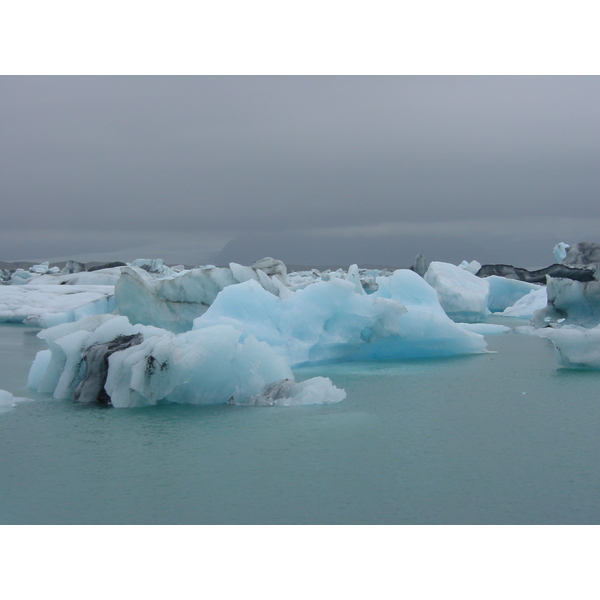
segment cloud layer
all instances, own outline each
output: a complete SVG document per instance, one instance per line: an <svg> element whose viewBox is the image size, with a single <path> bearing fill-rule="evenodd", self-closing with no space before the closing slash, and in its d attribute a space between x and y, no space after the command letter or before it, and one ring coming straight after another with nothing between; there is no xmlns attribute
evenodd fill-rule
<svg viewBox="0 0 600 600"><path fill-rule="evenodd" d="M394 255L401 264L430 249L431 259L477 258L484 261L532 264L552 255L548 243L593 240L599 218L600 162L600 77L1 77L0 193L2 200L0 258L7 260L85 255L140 249L171 252L173 262L197 263L225 256L234 247L251 255L267 253L299 264L319 253L319 264L360 261L387 264Z"/></svg>

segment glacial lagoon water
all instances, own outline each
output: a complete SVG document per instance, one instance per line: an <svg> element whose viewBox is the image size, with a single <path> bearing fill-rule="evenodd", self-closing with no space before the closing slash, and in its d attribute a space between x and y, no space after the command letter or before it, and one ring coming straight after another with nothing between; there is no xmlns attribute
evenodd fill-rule
<svg viewBox="0 0 600 600"><path fill-rule="evenodd" d="M447 359L417 360L392 363L345 363L295 370L298 380L322 374L347 391L347 398L339 404L297 407L185 406L174 405L137 409L114 409L34 396L24 388L28 370L36 351L45 347L32 327L0 325L0 388L34 400L0 412L0 524L600 524L600 372L559 369L549 340L515 334L487 336L488 348L496 353Z"/></svg>

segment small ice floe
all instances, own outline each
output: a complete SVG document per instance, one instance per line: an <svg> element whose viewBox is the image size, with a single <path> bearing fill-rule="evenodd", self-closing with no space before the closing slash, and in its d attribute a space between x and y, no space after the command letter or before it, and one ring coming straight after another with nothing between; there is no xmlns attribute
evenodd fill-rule
<svg viewBox="0 0 600 600"><path fill-rule="evenodd" d="M21 397L16 397L11 393L5 390L0 390L0 413L14 408L17 404L22 402L33 401L31 398Z"/></svg>
<svg viewBox="0 0 600 600"><path fill-rule="evenodd" d="M271 406L278 405L285 406L319 404L338 403L346 397L346 391L333 385L329 378L321 377L315 377L298 383L291 379L282 379L268 386L260 393L253 396L247 401L240 404L263 406Z"/></svg>

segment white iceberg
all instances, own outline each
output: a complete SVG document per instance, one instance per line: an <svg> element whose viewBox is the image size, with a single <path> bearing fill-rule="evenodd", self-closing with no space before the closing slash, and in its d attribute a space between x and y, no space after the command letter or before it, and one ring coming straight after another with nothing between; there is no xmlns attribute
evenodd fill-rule
<svg viewBox="0 0 600 600"><path fill-rule="evenodd" d="M547 292L545 287L530 291L528 294L522 297L514 304L505 309L501 314L508 317L514 317L524 319L531 319L536 311L543 309L547 304Z"/></svg>
<svg viewBox="0 0 600 600"><path fill-rule="evenodd" d="M481 269L481 265L478 261L474 260L470 262L463 260L458 266L463 269L475 275Z"/></svg>
<svg viewBox="0 0 600 600"><path fill-rule="evenodd" d="M5 390L0 389L0 409L12 408L16 405L16 401L11 393Z"/></svg>
<svg viewBox="0 0 600 600"><path fill-rule="evenodd" d="M177 333L191 330L194 319L204 313L223 289L241 282L254 281L273 295L284 297L291 293L285 284L285 265L276 259L267 258L257 262L262 268L254 266L249 267L231 263L229 268L209 267L191 269L168 277L156 278L141 268L125 266L115 288L115 303L118 314L127 316L131 322L156 326Z"/></svg>
<svg viewBox="0 0 600 600"><path fill-rule="evenodd" d="M334 386L329 378L321 377L315 377L299 383L289 379L284 379L267 386L264 390L242 403L251 405L264 406L271 406L275 405L288 406L338 403L346 397L346 392Z"/></svg>
<svg viewBox="0 0 600 600"><path fill-rule="evenodd" d="M491 313L488 309L489 284L486 279L480 278L460 267L447 263L432 261L424 276L424 280L436 290L441 306L449 317L456 321L475 321L483 319Z"/></svg>
<svg viewBox="0 0 600 600"><path fill-rule="evenodd" d="M115 286L121 274L123 267L113 267L111 268L102 269L91 271L84 271L65 274L44 274L36 276L28 280L26 285L51 285L56 286L60 285L79 286L90 286L94 285L109 286Z"/></svg>
<svg viewBox="0 0 600 600"><path fill-rule="evenodd" d="M0 322L28 323L46 327L66 322L74 321L89 315L110 312L114 309L114 288L110 286L79 286L71 285L67 286L41 285L37 286L29 284L16 286L0 285Z"/></svg>
<svg viewBox="0 0 600 600"><path fill-rule="evenodd" d="M17 268L10 276L10 285L23 285L32 279L37 278L36 274L30 272L23 269Z"/></svg>
<svg viewBox="0 0 600 600"><path fill-rule="evenodd" d="M512 328L502 325L498 324L484 323L456 323L459 327L467 331L473 332L482 335L495 335L510 332Z"/></svg>
<svg viewBox="0 0 600 600"><path fill-rule="evenodd" d="M266 343L257 341L253 336L241 337L241 332L230 326L218 326L176 334L150 326L132 325L124 316L98 315L42 331L38 335L48 343L49 349L38 354L30 370L28 387L40 393L49 393L59 399L72 399L82 402L109 402L116 407L130 407L154 405L160 403L211 404L232 404L259 403L256 399L277 381L294 379L291 370L282 358L274 353ZM289 393L281 395L278 404L315 403L340 401L346 394L329 382L310 380L290 387Z"/></svg>
<svg viewBox="0 0 600 600"><path fill-rule="evenodd" d="M560 242L555 245L553 249L553 255L556 263L562 263L565 259L570 246L564 242Z"/></svg>
<svg viewBox="0 0 600 600"><path fill-rule="evenodd" d="M581 327L568 325L560 328L549 327L531 331L536 335L550 339L553 343L557 351L557 360L560 365L570 368L600 369L600 326L592 329L586 329Z"/></svg>

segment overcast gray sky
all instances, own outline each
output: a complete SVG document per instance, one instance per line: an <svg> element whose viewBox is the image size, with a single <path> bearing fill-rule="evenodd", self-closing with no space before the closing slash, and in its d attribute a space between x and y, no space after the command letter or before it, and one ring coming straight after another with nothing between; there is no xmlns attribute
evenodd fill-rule
<svg viewBox="0 0 600 600"><path fill-rule="evenodd" d="M16 77L0 76L0 260L77 258L82 260L147 257L188 264L240 262L248 264L268 254L291 264L382 264L408 267L420 251L430 260L505 262L531 267L550 265L555 242L600 241L600 77L438 77L434 76L346 77L267 76L247 77Z"/></svg>

